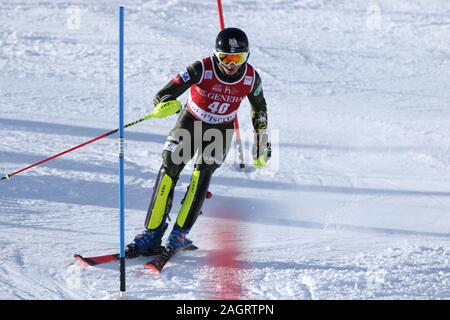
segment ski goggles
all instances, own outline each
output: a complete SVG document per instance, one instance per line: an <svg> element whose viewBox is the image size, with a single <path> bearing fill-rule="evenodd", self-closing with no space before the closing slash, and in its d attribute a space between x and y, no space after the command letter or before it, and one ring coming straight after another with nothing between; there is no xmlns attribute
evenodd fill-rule
<svg viewBox="0 0 450 320"><path fill-rule="evenodd" d="M228 66L232 64L236 64L234 65L239 66L246 62L249 55L249 52L235 53L229 53L219 52L215 51L214 53L217 58L222 65Z"/></svg>

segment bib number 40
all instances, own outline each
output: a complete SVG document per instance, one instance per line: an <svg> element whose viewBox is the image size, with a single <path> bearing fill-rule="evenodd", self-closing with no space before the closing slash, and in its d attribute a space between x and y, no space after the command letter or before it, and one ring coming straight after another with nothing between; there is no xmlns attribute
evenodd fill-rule
<svg viewBox="0 0 450 320"><path fill-rule="evenodd" d="M228 103L212 102L208 107L209 110L211 110L211 113L218 114L225 114L230 106L230 104Z"/></svg>

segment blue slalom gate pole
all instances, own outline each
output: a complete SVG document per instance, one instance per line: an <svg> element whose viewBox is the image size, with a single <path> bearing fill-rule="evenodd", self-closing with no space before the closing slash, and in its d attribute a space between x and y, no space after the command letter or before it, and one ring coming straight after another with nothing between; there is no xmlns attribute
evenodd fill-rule
<svg viewBox="0 0 450 320"><path fill-rule="evenodd" d="M119 142L120 146L119 159L119 198L120 220L120 298L125 299L126 284L125 269L125 223L124 210L125 206L124 187L124 7L120 7L119 14Z"/></svg>

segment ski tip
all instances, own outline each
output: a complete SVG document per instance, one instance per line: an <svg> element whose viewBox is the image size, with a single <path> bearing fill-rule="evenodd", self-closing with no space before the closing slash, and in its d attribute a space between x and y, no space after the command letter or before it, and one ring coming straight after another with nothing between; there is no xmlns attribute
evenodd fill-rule
<svg viewBox="0 0 450 320"><path fill-rule="evenodd" d="M90 261L86 259L85 258L78 254L74 254L73 257L80 262L81 262L81 263L83 267L88 267L92 266L92 264L88 262Z"/></svg>
<svg viewBox="0 0 450 320"><path fill-rule="evenodd" d="M85 261L85 258L82 256L78 254L74 254L73 257L77 260L81 261Z"/></svg>
<svg viewBox="0 0 450 320"><path fill-rule="evenodd" d="M120 255L118 254L110 254L99 256L84 257L78 254L74 254L74 258L80 261L86 266L94 266L102 264L104 264L116 261L120 259Z"/></svg>

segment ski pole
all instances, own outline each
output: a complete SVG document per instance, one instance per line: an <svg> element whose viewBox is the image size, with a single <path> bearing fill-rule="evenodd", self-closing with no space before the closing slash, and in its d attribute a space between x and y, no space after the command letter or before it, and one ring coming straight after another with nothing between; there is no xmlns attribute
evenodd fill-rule
<svg viewBox="0 0 450 320"><path fill-rule="evenodd" d="M123 127L127 128L152 118L160 118L165 117L178 111L181 106L180 102L176 100L170 100L172 101L162 102L156 106L153 112L142 118L128 124ZM119 127L118 129L113 130L76 146L33 164L12 173L7 174L0 179L2 180L9 179L13 176L37 166L47 162L70 152L85 146L96 141L104 138L114 134L119 131Z"/></svg>
<svg viewBox="0 0 450 320"><path fill-rule="evenodd" d="M12 173L6 174L3 178L2 176L1 180L9 179L13 176L30 169L37 166L54 159L75 150L94 142L109 136L117 132L120 129L116 129L101 135L88 141L66 150L62 152L45 159ZM127 125L127 127L134 125L148 119L143 118L138 120Z"/></svg>

